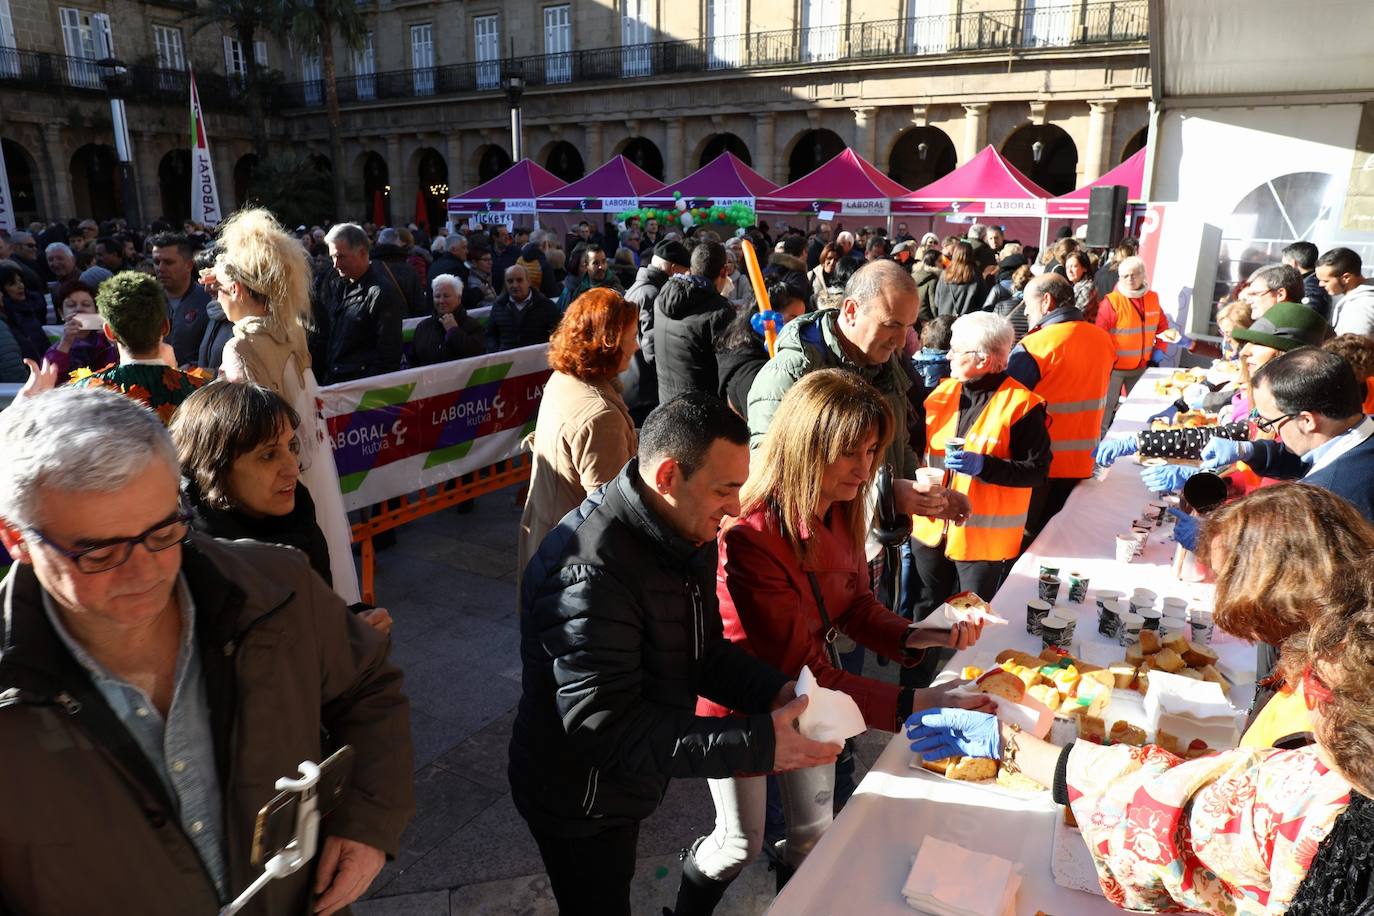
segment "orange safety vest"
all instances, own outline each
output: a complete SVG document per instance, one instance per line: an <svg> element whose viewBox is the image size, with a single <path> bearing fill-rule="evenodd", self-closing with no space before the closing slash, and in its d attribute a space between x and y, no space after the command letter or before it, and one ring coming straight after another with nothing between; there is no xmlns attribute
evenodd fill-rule
<svg viewBox="0 0 1374 916"><path fill-rule="evenodd" d="M951 525L946 521L919 516L913 517L913 535L925 545L937 548L942 537L946 539L945 556L956 561L992 561L1016 558L1021 548L1032 489L989 484L968 475L955 473L949 487L968 496L972 514L963 527ZM1010 432L1013 425L1045 400L1009 376L993 395L965 435L965 450L1003 459L1011 459ZM926 458L928 466L943 468L946 440L957 435L962 383L946 377L925 400L928 434Z"/></svg>
<svg viewBox="0 0 1374 916"><path fill-rule="evenodd" d="M1161 314L1157 293L1148 290L1143 298L1144 316L1139 313L1132 301L1114 289L1106 298L1105 303L1113 309L1116 317L1115 327L1110 332L1114 340L1116 356L1114 370L1131 371L1146 366L1154 348L1156 332Z"/></svg>
<svg viewBox="0 0 1374 916"><path fill-rule="evenodd" d="M1040 380L1033 390L1046 401L1053 454L1049 477L1056 479L1086 479L1092 472L1115 354L1112 337L1102 329L1086 321L1060 321L1031 331L1020 343L1040 368Z"/></svg>

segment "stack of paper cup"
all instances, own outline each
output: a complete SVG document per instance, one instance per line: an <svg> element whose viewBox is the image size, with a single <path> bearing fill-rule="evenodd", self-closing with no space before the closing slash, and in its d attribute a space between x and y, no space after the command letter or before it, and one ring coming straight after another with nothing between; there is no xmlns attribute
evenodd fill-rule
<svg viewBox="0 0 1374 916"><path fill-rule="evenodd" d="M1157 596L1154 592L1143 588L1137 588L1133 593L1129 602L1131 611L1135 613L1139 613L1145 608L1153 608L1155 604Z"/></svg>
<svg viewBox="0 0 1374 916"><path fill-rule="evenodd" d="M1194 607L1189 610L1189 620L1192 632L1192 641L1202 644L1210 643L1214 632L1213 611L1207 608Z"/></svg>

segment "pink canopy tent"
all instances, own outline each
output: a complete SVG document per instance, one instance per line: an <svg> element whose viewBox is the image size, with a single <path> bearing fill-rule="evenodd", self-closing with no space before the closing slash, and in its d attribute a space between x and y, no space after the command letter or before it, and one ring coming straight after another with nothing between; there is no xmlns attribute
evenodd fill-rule
<svg viewBox="0 0 1374 916"><path fill-rule="evenodd" d="M807 175L771 193L757 197L755 207L758 212L777 213L806 213L829 219L838 216L889 216L892 199L908 194L908 189L888 177L852 150L848 148Z"/></svg>
<svg viewBox="0 0 1374 916"><path fill-rule="evenodd" d="M639 207L639 198L662 190L664 184L621 155L617 155L584 177L540 197L537 202L539 212L587 212L613 214Z"/></svg>
<svg viewBox="0 0 1374 916"><path fill-rule="evenodd" d="M500 174L462 194L452 196L446 201L449 214L498 213L535 213L536 199L541 195L554 192L565 185L563 181L528 159L522 159Z"/></svg>
<svg viewBox="0 0 1374 916"><path fill-rule="evenodd" d="M948 213L1009 217L1041 217L1045 215L1045 201L1051 196L1013 166L991 146L987 146L969 161L943 177L893 201L892 212L897 215L932 215Z"/></svg>
<svg viewBox="0 0 1374 916"><path fill-rule="evenodd" d="M1092 188L1102 186L1123 185L1128 188L1127 201L1136 202L1141 201L1146 157L1146 150L1142 149L1092 182L1065 195L1047 201L1048 216L1087 219Z"/></svg>
<svg viewBox="0 0 1374 916"><path fill-rule="evenodd" d="M755 171L732 153L726 151L688 176L640 199L641 206L660 208L673 207L675 202L674 193L678 192L687 203L687 208L719 206L723 207L738 203L754 207L757 198L777 190L778 186Z"/></svg>

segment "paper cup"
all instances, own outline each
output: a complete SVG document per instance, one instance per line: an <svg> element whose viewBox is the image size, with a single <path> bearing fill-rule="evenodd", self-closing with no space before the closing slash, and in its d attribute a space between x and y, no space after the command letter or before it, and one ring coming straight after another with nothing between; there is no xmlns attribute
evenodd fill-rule
<svg viewBox="0 0 1374 916"><path fill-rule="evenodd" d="M1152 516L1156 526L1159 526L1167 515L1167 506L1162 503L1151 503L1149 507Z"/></svg>
<svg viewBox="0 0 1374 916"><path fill-rule="evenodd" d="M962 453L965 447L965 439L961 437L950 437L945 440L945 453L947 457Z"/></svg>
<svg viewBox="0 0 1374 916"><path fill-rule="evenodd" d="M921 483L937 486L943 485L945 472L941 468L923 467L916 470L916 480Z"/></svg>
<svg viewBox="0 0 1374 916"><path fill-rule="evenodd" d="M1077 571L1069 573L1069 579L1068 600L1073 603L1083 603L1086 597L1090 579Z"/></svg>
<svg viewBox="0 0 1374 916"><path fill-rule="evenodd" d="M1105 602L1099 606L1098 615L1098 633L1110 639L1118 638L1122 621L1118 603L1114 600Z"/></svg>
<svg viewBox="0 0 1374 916"><path fill-rule="evenodd" d="M1139 615L1129 613L1122 616L1118 636L1118 641L1121 646L1129 646L1139 641L1144 622Z"/></svg>
<svg viewBox="0 0 1374 916"><path fill-rule="evenodd" d="M1123 592L1106 589L1099 589L1094 592L1095 602L1100 610L1107 601L1118 601L1126 598Z"/></svg>
<svg viewBox="0 0 1374 916"><path fill-rule="evenodd" d="M1027 632L1036 635L1040 635L1040 623L1042 619L1051 613L1052 606L1049 602L1037 599L1027 603L1026 626Z"/></svg>
<svg viewBox="0 0 1374 916"><path fill-rule="evenodd" d="M1212 610L1195 608L1189 612L1189 619L1192 636L1192 641L1202 644L1209 644L1214 634L1214 626Z"/></svg>
<svg viewBox="0 0 1374 916"><path fill-rule="evenodd" d="M1038 595L1039 599L1052 604L1057 601L1061 585L1061 580L1055 576L1047 576L1043 575L1039 578Z"/></svg>
<svg viewBox="0 0 1374 916"><path fill-rule="evenodd" d="M1053 613L1048 615L1040 621L1042 644L1044 648L1064 648L1068 646L1070 641L1069 634L1069 620Z"/></svg>
<svg viewBox="0 0 1374 916"><path fill-rule="evenodd" d="M1165 618L1174 618L1186 622L1187 618L1187 602L1183 599L1172 597L1165 597L1160 603L1160 607L1162 614Z"/></svg>
<svg viewBox="0 0 1374 916"><path fill-rule="evenodd" d="M1161 626L1162 612L1152 607L1140 607L1137 612L1143 621L1143 629L1159 631Z"/></svg>
<svg viewBox="0 0 1374 916"><path fill-rule="evenodd" d="M1124 563L1128 563L1135 558L1137 543L1134 537L1130 535L1118 535L1115 540L1115 554L1117 562Z"/></svg>
<svg viewBox="0 0 1374 916"><path fill-rule="evenodd" d="M1061 567L1042 563L1039 567L1039 571L1038 575L1043 578L1047 576L1056 577L1060 576Z"/></svg>

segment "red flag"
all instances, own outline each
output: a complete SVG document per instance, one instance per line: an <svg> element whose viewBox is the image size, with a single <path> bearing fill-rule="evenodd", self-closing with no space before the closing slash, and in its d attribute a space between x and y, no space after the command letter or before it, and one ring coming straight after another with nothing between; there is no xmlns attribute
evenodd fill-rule
<svg viewBox="0 0 1374 916"><path fill-rule="evenodd" d="M429 225L427 201L423 189L417 189L416 203L415 222L417 226L429 231Z"/></svg>
<svg viewBox="0 0 1374 916"><path fill-rule="evenodd" d="M376 189L374 193L372 222L378 226L382 226L386 225L385 212L385 208L382 189Z"/></svg>

